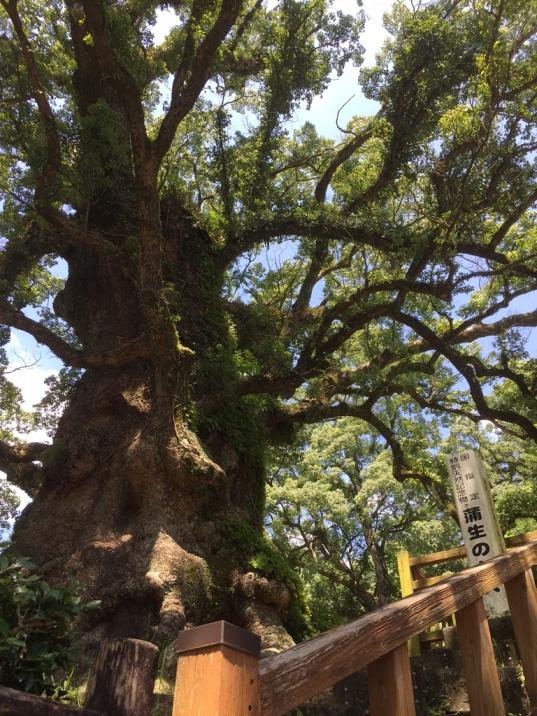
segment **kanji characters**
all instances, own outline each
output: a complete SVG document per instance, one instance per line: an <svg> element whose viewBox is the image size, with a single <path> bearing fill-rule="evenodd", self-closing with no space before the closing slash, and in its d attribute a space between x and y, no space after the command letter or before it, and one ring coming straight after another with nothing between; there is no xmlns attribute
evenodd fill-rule
<svg viewBox="0 0 537 716"><path fill-rule="evenodd" d="M471 522L476 522L483 519L482 517L481 510L480 506L476 506L474 507L466 508L463 512L466 524L473 523Z"/></svg>
<svg viewBox="0 0 537 716"><path fill-rule="evenodd" d="M484 525L479 523L480 524L473 524L468 527L468 532L471 541L482 537L486 537L486 533L485 530Z"/></svg>

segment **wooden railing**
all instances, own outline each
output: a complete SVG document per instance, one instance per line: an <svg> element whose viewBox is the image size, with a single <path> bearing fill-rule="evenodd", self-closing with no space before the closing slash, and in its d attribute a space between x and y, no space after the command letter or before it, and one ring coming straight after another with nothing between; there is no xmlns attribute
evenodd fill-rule
<svg viewBox="0 0 537 716"><path fill-rule="evenodd" d="M259 639L245 630L225 622L217 622L181 632L177 641L179 656L172 716L281 716L358 670L367 667L371 716L415 716L410 660L406 641L455 612L461 652L472 716L506 716L484 604L483 595L505 583L515 634L524 671L526 687L532 708L537 710L537 592L531 569L537 562L537 540L512 550L480 566L465 570L421 591L274 656L259 660ZM0 687L0 716L150 716L157 648L152 644L135 640L106 640L102 643L83 709L64 706L48 700Z"/></svg>
<svg viewBox="0 0 537 716"><path fill-rule="evenodd" d="M402 597L408 596L423 588L435 585L453 574L451 571L438 575L428 576L421 569L453 561L466 560L467 556L464 545L453 548L423 555L413 556L406 550L400 550L397 554L397 564ZM408 640L410 656L421 655L421 642L436 642L443 641L442 625L432 625L429 630ZM528 532L505 538L506 547L510 549L537 540L537 530ZM454 620L447 620L443 626Z"/></svg>
<svg viewBox="0 0 537 716"><path fill-rule="evenodd" d="M537 540L512 550L477 567L465 570L439 583L276 655L258 660L258 647L244 631L221 622L183 632L179 642L179 656L173 716L280 716L312 698L339 681L364 667L368 669L371 716L414 716L415 711L410 662L406 641L455 612L461 652L472 716L506 716L484 604L483 595L505 583L516 638L524 670L526 688L533 708L537 708L537 593L531 568L537 563Z"/></svg>

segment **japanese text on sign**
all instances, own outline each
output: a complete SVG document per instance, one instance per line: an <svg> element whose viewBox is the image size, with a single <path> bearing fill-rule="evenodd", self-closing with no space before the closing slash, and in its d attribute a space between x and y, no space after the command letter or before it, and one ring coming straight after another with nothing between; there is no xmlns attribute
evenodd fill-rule
<svg viewBox="0 0 537 716"><path fill-rule="evenodd" d="M502 553L506 548L498 525L489 485L483 465L477 453L469 450L448 457L448 465L463 538L470 566L474 566ZM496 615L503 614L507 611L507 603L503 590L487 595L486 601L489 613Z"/></svg>

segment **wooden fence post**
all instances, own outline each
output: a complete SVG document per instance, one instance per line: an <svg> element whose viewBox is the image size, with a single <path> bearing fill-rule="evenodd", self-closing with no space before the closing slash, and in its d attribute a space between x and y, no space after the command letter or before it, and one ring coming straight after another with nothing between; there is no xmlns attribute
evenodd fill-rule
<svg viewBox="0 0 537 716"><path fill-rule="evenodd" d="M173 716L259 716L260 712L257 664L260 650L260 637L223 620L180 632L177 642L177 650L179 654L173 709Z"/></svg>
<svg viewBox="0 0 537 716"><path fill-rule="evenodd" d="M403 643L392 651L368 665L368 679L371 716L416 716L415 705L409 655L407 645Z"/></svg>
<svg viewBox="0 0 537 716"><path fill-rule="evenodd" d="M397 554L397 563L401 589L402 598L414 594L413 579L410 563L410 556L408 550L400 550ZM421 654L420 639L419 635L417 635L408 640L408 650L410 656L418 656Z"/></svg>
<svg viewBox="0 0 537 716"><path fill-rule="evenodd" d="M537 592L532 571L528 569L505 583L506 591L517 644L521 658L524 672L526 689L533 709L537 709Z"/></svg>
<svg viewBox="0 0 537 716"><path fill-rule="evenodd" d="M456 615L459 642L471 712L472 716L505 716L505 710L487 617L483 599L479 599L458 611Z"/></svg>
<svg viewBox="0 0 537 716"><path fill-rule="evenodd" d="M152 706L155 675L158 657L158 648L152 643L135 639L123 639L119 640L105 639L101 643L94 669L89 685L85 703L85 708L115 716L146 716L150 713Z"/></svg>

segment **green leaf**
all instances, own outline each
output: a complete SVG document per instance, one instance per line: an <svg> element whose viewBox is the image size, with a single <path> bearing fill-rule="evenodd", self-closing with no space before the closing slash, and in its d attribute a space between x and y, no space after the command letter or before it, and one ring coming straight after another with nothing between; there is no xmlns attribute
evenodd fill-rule
<svg viewBox="0 0 537 716"><path fill-rule="evenodd" d="M7 621L4 619L0 617L0 632L2 636L7 637L11 632L11 628Z"/></svg>

